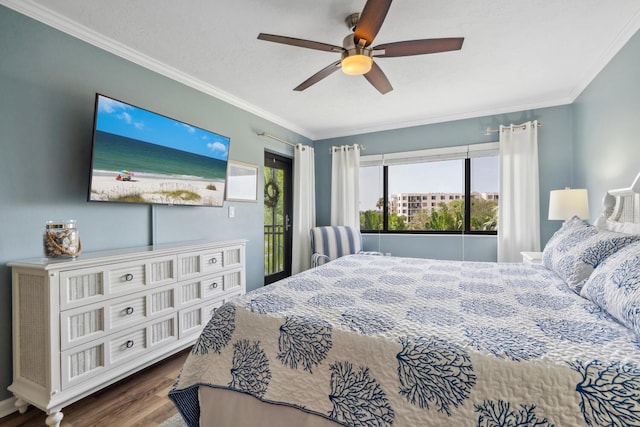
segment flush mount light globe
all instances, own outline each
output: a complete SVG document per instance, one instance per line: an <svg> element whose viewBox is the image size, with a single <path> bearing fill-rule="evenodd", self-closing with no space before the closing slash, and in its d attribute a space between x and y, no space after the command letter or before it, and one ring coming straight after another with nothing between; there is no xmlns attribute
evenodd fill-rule
<svg viewBox="0 0 640 427"><path fill-rule="evenodd" d="M352 35L348 35L343 41L343 47L344 49L342 55L341 68L344 73L350 75L362 75L367 73L371 70L373 62L371 49L365 46L365 42L363 39L360 45L355 45Z"/></svg>
<svg viewBox="0 0 640 427"><path fill-rule="evenodd" d="M372 57L365 55L352 55L344 58L341 63L341 68L344 73L350 75L362 75L367 73L371 70L372 66Z"/></svg>

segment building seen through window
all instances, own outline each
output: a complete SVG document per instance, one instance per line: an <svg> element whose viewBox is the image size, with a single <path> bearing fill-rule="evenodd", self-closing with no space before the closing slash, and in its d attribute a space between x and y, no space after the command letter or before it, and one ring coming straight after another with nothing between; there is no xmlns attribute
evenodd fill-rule
<svg viewBox="0 0 640 427"><path fill-rule="evenodd" d="M462 158L416 162L410 158L404 163L400 160L396 160L387 165L383 160L371 165L372 161L364 161L360 169L360 225L362 231L380 231L410 233L439 233L443 232L489 234L495 234L498 226L499 186L499 162L495 150L470 158L467 153L460 154Z"/></svg>

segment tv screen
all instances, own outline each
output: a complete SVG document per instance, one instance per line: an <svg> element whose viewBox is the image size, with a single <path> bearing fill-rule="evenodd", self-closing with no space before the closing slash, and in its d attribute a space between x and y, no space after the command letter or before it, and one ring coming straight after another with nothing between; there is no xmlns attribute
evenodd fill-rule
<svg viewBox="0 0 640 427"><path fill-rule="evenodd" d="M95 105L90 184L88 201L177 205L222 206L224 201L229 147L229 138L97 93Z"/></svg>

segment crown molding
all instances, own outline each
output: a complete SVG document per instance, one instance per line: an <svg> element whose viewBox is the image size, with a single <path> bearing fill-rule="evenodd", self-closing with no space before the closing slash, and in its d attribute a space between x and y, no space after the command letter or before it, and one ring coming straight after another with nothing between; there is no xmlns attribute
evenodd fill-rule
<svg viewBox="0 0 640 427"><path fill-rule="evenodd" d="M551 100L494 108L478 111L471 111L401 122L379 123L373 126L341 128L315 132L301 127L205 82L94 31L31 0L0 0L0 4L69 35L145 68L248 112L307 138L313 141L431 124L532 109L549 107L573 103L630 39L635 34L640 30L640 11L631 16L627 24L620 31L617 36L592 66L586 69L576 85L566 96Z"/></svg>
<svg viewBox="0 0 640 427"><path fill-rule="evenodd" d="M442 115L401 122L385 123L380 123L375 126L370 126L358 128L351 127L333 130L316 134L317 139L315 141L366 134L376 132L389 131L393 130L461 120L468 119L480 118L545 108L554 107L571 104L574 100L567 96L545 101L523 103L515 105L499 106L486 109L446 115ZM479 128L478 130L479 134L485 130Z"/></svg>
<svg viewBox="0 0 640 427"><path fill-rule="evenodd" d="M140 52L84 26L31 0L0 0L0 4L69 35L161 75L190 87L271 122L312 140L314 135L309 131L270 113L229 93Z"/></svg>
<svg viewBox="0 0 640 427"><path fill-rule="evenodd" d="M589 68L585 70L578 83L571 93L571 102L574 102L580 95L607 65L620 51L625 45L640 29L640 10L630 17L626 25L620 31L616 37L606 49L602 53L596 62Z"/></svg>

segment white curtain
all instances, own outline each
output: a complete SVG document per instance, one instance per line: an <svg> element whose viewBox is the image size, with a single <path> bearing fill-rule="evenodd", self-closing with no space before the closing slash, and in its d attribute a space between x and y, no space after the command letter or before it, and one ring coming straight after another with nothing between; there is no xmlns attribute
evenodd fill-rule
<svg viewBox="0 0 640 427"><path fill-rule="evenodd" d="M315 219L316 215L315 202L315 185L314 148L298 144L295 149L294 162L293 193L294 192L293 198L292 253L292 275L310 268L311 250L310 233L311 228L315 227Z"/></svg>
<svg viewBox="0 0 640 427"><path fill-rule="evenodd" d="M352 226L359 229L359 178L360 156L360 147L357 145L350 146L332 147L332 171L331 194L331 225L339 225Z"/></svg>
<svg viewBox="0 0 640 427"><path fill-rule="evenodd" d="M498 262L521 262L522 258L520 251L540 251L540 245L539 173L537 139L537 120L520 125L500 126L500 193L498 231Z"/></svg>

